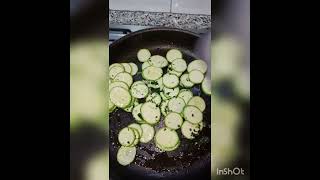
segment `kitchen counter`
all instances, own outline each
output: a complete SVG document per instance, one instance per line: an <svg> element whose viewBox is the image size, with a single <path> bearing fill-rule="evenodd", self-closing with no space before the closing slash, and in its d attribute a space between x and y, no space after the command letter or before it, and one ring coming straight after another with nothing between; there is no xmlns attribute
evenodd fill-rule
<svg viewBox="0 0 320 180"><path fill-rule="evenodd" d="M109 24L129 25L150 26L161 26L179 28L189 30L194 30L205 29L211 27L211 16L209 15L182 14L164 12L154 12L132 11L110 10L109 11Z"/></svg>

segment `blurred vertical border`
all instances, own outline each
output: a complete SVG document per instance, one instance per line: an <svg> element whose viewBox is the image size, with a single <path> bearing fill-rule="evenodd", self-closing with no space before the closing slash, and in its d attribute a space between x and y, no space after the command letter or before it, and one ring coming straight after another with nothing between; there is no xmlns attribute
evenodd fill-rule
<svg viewBox="0 0 320 180"><path fill-rule="evenodd" d="M211 57L212 57L212 96L212 163L212 179L219 180L239 179L246 180L250 180L250 0L236 1L238 0L217 0L212 2L212 14L213 20ZM219 174L217 170L232 170L236 168L242 168L245 175Z"/></svg>
<svg viewBox="0 0 320 180"><path fill-rule="evenodd" d="M108 1L104 0L70 0L70 93L70 180L105 180L109 179L108 154L108 106L107 100L108 80L107 71L109 62L108 61Z"/></svg>

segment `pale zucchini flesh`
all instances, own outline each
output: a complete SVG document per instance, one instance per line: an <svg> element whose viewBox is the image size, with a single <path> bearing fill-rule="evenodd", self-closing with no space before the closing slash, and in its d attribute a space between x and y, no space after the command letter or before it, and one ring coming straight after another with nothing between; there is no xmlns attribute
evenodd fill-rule
<svg viewBox="0 0 320 180"><path fill-rule="evenodd" d="M205 110L206 106L205 102L203 98L199 96L194 96L189 100L188 105L192 105L195 106L202 112Z"/></svg>
<svg viewBox="0 0 320 180"><path fill-rule="evenodd" d="M133 82L133 78L132 78L131 74L130 74L126 72L120 72L122 73L118 73L114 79L116 81L121 81L126 83L129 87L131 86Z"/></svg>
<svg viewBox="0 0 320 180"><path fill-rule="evenodd" d="M163 68L167 66L168 64L168 63L167 59L162 56L158 55L153 55L155 56L151 56L149 62L152 66L160 68Z"/></svg>
<svg viewBox="0 0 320 180"><path fill-rule="evenodd" d="M202 122L203 118L203 114L202 113L197 107L188 105L186 106L185 107L183 111L183 115L184 119L188 121L193 124L197 124L201 122Z"/></svg>
<svg viewBox="0 0 320 180"><path fill-rule="evenodd" d="M165 117L164 121L166 126L170 128L175 130L179 129L182 125L183 121L183 119L180 114L179 114L175 112L171 112Z"/></svg>
<svg viewBox="0 0 320 180"><path fill-rule="evenodd" d="M133 129L131 128L126 127L122 129L121 129L118 135L118 139L119 143L123 146L131 146L134 142L136 138L136 135Z"/></svg>
<svg viewBox="0 0 320 180"><path fill-rule="evenodd" d="M136 82L132 85L132 86L130 90L132 96L139 99L144 98L148 95L149 91L149 89L142 81L138 81Z"/></svg>
<svg viewBox="0 0 320 180"><path fill-rule="evenodd" d="M144 62L148 61L151 56L151 54L149 50L147 49L140 49L137 54L137 57L140 62Z"/></svg>
<svg viewBox="0 0 320 180"><path fill-rule="evenodd" d="M152 66L150 66L146 68L142 71L142 75L144 79L152 81L159 80L157 79L161 78L162 74L163 74L163 70L160 68Z"/></svg>
<svg viewBox="0 0 320 180"><path fill-rule="evenodd" d="M164 74L162 78L163 84L164 86L168 88L174 88L178 86L179 84L179 77L173 74L167 73L165 75Z"/></svg>
<svg viewBox="0 0 320 180"><path fill-rule="evenodd" d="M136 153L136 147L129 147L121 146L117 153L117 160L121 165L126 166L130 164L130 163L134 161Z"/></svg>
<svg viewBox="0 0 320 180"><path fill-rule="evenodd" d="M154 92L154 93L148 95L146 99L147 102L150 102L148 101L155 103L156 105L160 105L161 101L162 101L161 98L161 97L158 93Z"/></svg>
<svg viewBox="0 0 320 180"><path fill-rule="evenodd" d="M125 108L129 106L131 102L131 95L128 90L125 89L121 87L115 87L111 89L110 94L110 98L111 102L115 104L115 106L119 107L120 108Z"/></svg>
<svg viewBox="0 0 320 180"><path fill-rule="evenodd" d="M155 138L156 144L160 146L157 147L164 150L166 150L162 148L172 148L176 146L179 142L179 137L176 131L172 129L166 127L159 129L156 133Z"/></svg>
<svg viewBox="0 0 320 180"><path fill-rule="evenodd" d="M194 70L189 73L189 78L191 82L195 84L199 84L202 83L202 82L204 78L204 74L201 72L197 70Z"/></svg>
<svg viewBox="0 0 320 180"><path fill-rule="evenodd" d="M153 139L155 132L154 128L151 125L147 124L141 124L142 134L141 139L140 137L140 142L143 143L147 143Z"/></svg>
<svg viewBox="0 0 320 180"><path fill-rule="evenodd" d="M180 84L181 86L186 88L190 88L194 86L194 83L190 81L189 76L189 74L183 74L180 78Z"/></svg>
<svg viewBox="0 0 320 180"><path fill-rule="evenodd" d="M210 78L206 76L201 84L201 88L202 90L205 94L210 96L211 94L211 82Z"/></svg>
<svg viewBox="0 0 320 180"><path fill-rule="evenodd" d="M194 70L197 70L203 73L203 74L206 73L207 69L207 65L205 61L201 60L195 60L191 62L188 66L187 70L189 73Z"/></svg>
<svg viewBox="0 0 320 180"><path fill-rule="evenodd" d="M144 123L144 121L141 114L141 108L142 104L138 104L140 105L135 106L132 111L132 114L135 120L139 123Z"/></svg>
<svg viewBox="0 0 320 180"><path fill-rule="evenodd" d="M139 138L142 137L142 129L140 125L136 123L133 123L128 126L129 127L137 130L139 134Z"/></svg>
<svg viewBox="0 0 320 180"><path fill-rule="evenodd" d="M183 57L181 52L177 49L172 49L168 51L166 55L167 60L171 63L172 62L174 61L172 60L178 59Z"/></svg>
<svg viewBox="0 0 320 180"><path fill-rule="evenodd" d="M181 72L181 73L185 71L187 68L187 64L185 60L183 59L175 59L172 63L171 65L173 70L178 71L176 72Z"/></svg>
<svg viewBox="0 0 320 180"><path fill-rule="evenodd" d="M124 72L125 72L125 70L123 66L122 65L120 66L116 66L112 67L109 71L109 78L114 79L115 78L117 74Z"/></svg>
<svg viewBox="0 0 320 180"><path fill-rule="evenodd" d="M160 109L155 103L149 102L147 102L143 104L141 108L141 114L144 120L145 121L149 124L155 124L159 122L161 114L160 113Z"/></svg>
<svg viewBox="0 0 320 180"><path fill-rule="evenodd" d="M125 70L126 73L127 71L127 73L131 74L132 70L132 69L129 63L121 63L121 66L122 64Z"/></svg>
<svg viewBox="0 0 320 180"><path fill-rule="evenodd" d="M138 66L134 63L129 63L130 67L131 65L131 71L132 69L131 74L132 76L136 75L138 71Z"/></svg>
<svg viewBox="0 0 320 180"><path fill-rule="evenodd" d="M109 92L112 88L117 87L119 87L117 86L125 88L126 90L130 90L129 89L128 85L124 82L120 81L116 81L112 82L109 86Z"/></svg>
<svg viewBox="0 0 320 180"><path fill-rule="evenodd" d="M186 105L184 100L182 98L178 97L177 98L173 98L169 100L168 104L168 108L170 112L182 113L183 110L185 106Z"/></svg>
<svg viewBox="0 0 320 180"><path fill-rule="evenodd" d="M193 93L189 90L185 89L181 89L183 90L180 90L180 92L178 96L179 97L181 98L185 101L186 105L193 96Z"/></svg>
<svg viewBox="0 0 320 180"><path fill-rule="evenodd" d="M201 130L201 128L200 124L193 124L188 121L184 121L181 128L181 131L184 137L186 137L188 139L193 139L198 135Z"/></svg>

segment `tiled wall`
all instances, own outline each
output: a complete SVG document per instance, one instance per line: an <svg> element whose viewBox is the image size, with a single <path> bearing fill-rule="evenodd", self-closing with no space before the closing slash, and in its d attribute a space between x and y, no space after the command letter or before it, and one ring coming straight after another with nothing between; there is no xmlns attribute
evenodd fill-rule
<svg viewBox="0 0 320 180"><path fill-rule="evenodd" d="M115 10L119 10L140 11L163 12L181 13L190 14L203 14L210 15L211 13L211 0L109 0L109 5L110 9Z"/></svg>

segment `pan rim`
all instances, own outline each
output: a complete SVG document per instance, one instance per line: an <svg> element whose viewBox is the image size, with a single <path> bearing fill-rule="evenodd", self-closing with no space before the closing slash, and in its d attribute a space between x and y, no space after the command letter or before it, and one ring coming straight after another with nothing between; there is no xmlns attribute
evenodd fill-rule
<svg viewBox="0 0 320 180"><path fill-rule="evenodd" d="M123 41L124 41L129 38L133 36L138 35L144 33L150 32L165 31L171 31L183 33L199 38L200 36L197 34L191 31L183 29L168 27L151 27L153 28L148 28L136 31L122 37L116 40L111 44L110 43L109 48L112 48Z"/></svg>

